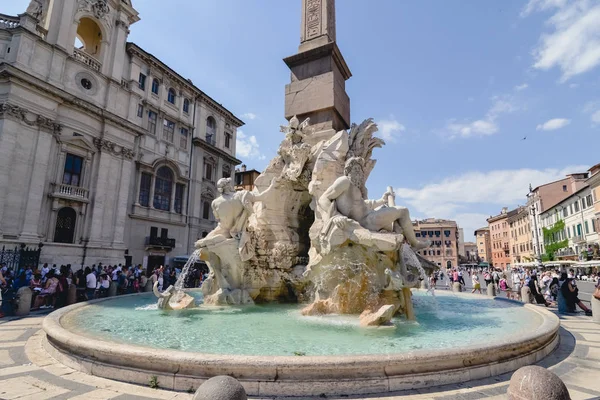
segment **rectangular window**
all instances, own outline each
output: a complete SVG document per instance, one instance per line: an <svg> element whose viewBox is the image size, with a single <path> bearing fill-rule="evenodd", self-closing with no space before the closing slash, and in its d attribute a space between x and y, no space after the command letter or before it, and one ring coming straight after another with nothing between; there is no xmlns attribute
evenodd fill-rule
<svg viewBox="0 0 600 400"><path fill-rule="evenodd" d="M591 194L587 196L586 195L587 205L589 207L591 207L593 204L593 199Z"/></svg>
<svg viewBox="0 0 600 400"><path fill-rule="evenodd" d="M582 226L583 225L579 224L577 226L577 236L582 236Z"/></svg>
<svg viewBox="0 0 600 400"><path fill-rule="evenodd" d="M584 222L585 228L585 234L589 234L589 228L588 221L586 221Z"/></svg>
<svg viewBox="0 0 600 400"><path fill-rule="evenodd" d="M144 105L140 104L138 106L137 112L137 116L141 118L142 116L143 118L143 106Z"/></svg>
<svg viewBox="0 0 600 400"><path fill-rule="evenodd" d="M184 128L181 128L180 131L180 148L185 149L187 149L188 139L188 129Z"/></svg>
<svg viewBox="0 0 600 400"><path fill-rule="evenodd" d="M204 177L205 179L213 181L212 180L212 175L213 177L212 171L213 167L212 164L208 163L205 163L204 166L204 172L205 170Z"/></svg>
<svg viewBox="0 0 600 400"><path fill-rule="evenodd" d="M436 237L440 237L441 233L440 231L435 231L435 233Z"/></svg>
<svg viewBox="0 0 600 400"><path fill-rule="evenodd" d="M153 134L156 134L157 114L153 111L149 111L148 114L148 131Z"/></svg>
<svg viewBox="0 0 600 400"><path fill-rule="evenodd" d="M140 72L138 81L139 85L139 88L143 90L145 90L146 76L145 74L141 73Z"/></svg>
<svg viewBox="0 0 600 400"><path fill-rule="evenodd" d="M579 201L575 201L577 202L573 203L574 209L575 212L579 212L580 211L579 206Z"/></svg>
<svg viewBox="0 0 600 400"><path fill-rule="evenodd" d="M65 184L75 186L79 186L81 182L81 175L83 162L83 158L81 157L70 154L67 154L66 157L62 183Z"/></svg>
<svg viewBox="0 0 600 400"><path fill-rule="evenodd" d="M231 135L230 133L226 133L225 136L225 146L226 148L230 148L231 143Z"/></svg>
<svg viewBox="0 0 600 400"><path fill-rule="evenodd" d="M210 201L206 200L204 200L202 204L203 206L203 213L202 211L203 219L204 219L208 220L210 215Z"/></svg>
<svg viewBox="0 0 600 400"><path fill-rule="evenodd" d="M182 214L182 209L183 201L185 186L182 184L177 183L176 185L175 192L174 211L177 213Z"/></svg>
<svg viewBox="0 0 600 400"><path fill-rule="evenodd" d="M592 219L591 222L592 228L592 232L595 232L593 233L597 232L596 227L596 223L595 219Z"/></svg>
<svg viewBox="0 0 600 400"><path fill-rule="evenodd" d="M415 233L416 237L421 237L421 236L420 232L417 232Z"/></svg>
<svg viewBox="0 0 600 400"><path fill-rule="evenodd" d="M171 143L173 143L174 137L175 123L166 119L164 119L163 126L163 139Z"/></svg>
<svg viewBox="0 0 600 400"><path fill-rule="evenodd" d="M563 192L567 192L567 185L564 185L562 186Z"/></svg>
<svg viewBox="0 0 600 400"><path fill-rule="evenodd" d="M568 208L564 208L563 211L563 217L566 217L564 218L568 217Z"/></svg>
<svg viewBox="0 0 600 400"><path fill-rule="evenodd" d="M151 188L152 175L147 173L142 173L140 183L139 202L140 206L149 207L150 192Z"/></svg>

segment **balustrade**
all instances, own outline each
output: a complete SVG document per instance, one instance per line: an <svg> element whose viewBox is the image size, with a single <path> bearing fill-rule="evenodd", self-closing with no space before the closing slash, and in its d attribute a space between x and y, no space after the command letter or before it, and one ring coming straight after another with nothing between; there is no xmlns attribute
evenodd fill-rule
<svg viewBox="0 0 600 400"><path fill-rule="evenodd" d="M70 185L64 184L55 184L54 193L55 196L62 197L78 198L87 200L89 192L88 189L77 186Z"/></svg>
<svg viewBox="0 0 600 400"><path fill-rule="evenodd" d="M20 21L19 17L15 17L2 14L0 14L0 28L3 29L12 29L16 28L20 25Z"/></svg>
<svg viewBox="0 0 600 400"><path fill-rule="evenodd" d="M74 52L73 57L77 60L87 65L93 69L99 72L100 72L101 68L101 63L93 57L83 51L78 49L74 49Z"/></svg>

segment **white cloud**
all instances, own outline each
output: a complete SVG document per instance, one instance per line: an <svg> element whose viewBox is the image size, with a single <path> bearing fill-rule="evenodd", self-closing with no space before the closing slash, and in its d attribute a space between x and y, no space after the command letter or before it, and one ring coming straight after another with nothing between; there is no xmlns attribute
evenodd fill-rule
<svg viewBox="0 0 600 400"><path fill-rule="evenodd" d="M547 121L543 124L541 124L537 125L536 129L538 130L542 130L547 131L556 130L562 128L566 126L570 123L570 119L559 118L555 118Z"/></svg>
<svg viewBox="0 0 600 400"><path fill-rule="evenodd" d="M265 156L260 152L260 147L256 138L254 135L248 137L243 131L239 130L237 131L236 146L236 152L239 157L251 159L264 160Z"/></svg>
<svg viewBox="0 0 600 400"><path fill-rule="evenodd" d="M523 84L515 86L514 90L515 89L517 91L521 91L527 88L528 88L528 84L527 83L523 83Z"/></svg>
<svg viewBox="0 0 600 400"><path fill-rule="evenodd" d="M590 116L590 118L594 126L600 124L600 101L590 101L585 105L583 109L583 113L591 115Z"/></svg>
<svg viewBox="0 0 600 400"><path fill-rule="evenodd" d="M405 126L400 123L392 116L390 116L390 119L377 121L377 125L379 129L380 135L384 140L392 141L393 142L400 133L406 130Z"/></svg>
<svg viewBox="0 0 600 400"><path fill-rule="evenodd" d="M595 124L600 124L600 110L595 111L597 112L592 113L591 118L592 122Z"/></svg>
<svg viewBox="0 0 600 400"><path fill-rule="evenodd" d="M253 120L257 119L258 116L255 114L251 112L248 112L244 114L243 113L242 118L246 119Z"/></svg>
<svg viewBox="0 0 600 400"><path fill-rule="evenodd" d="M453 219L457 221L459 225L465 229L465 236L472 235L472 231L487 224L486 219L492 214L498 213L502 207L515 207L526 203L526 197L530 182L533 187L563 178L568 174L587 170L590 166L581 166L575 165L559 169L551 168L538 170L534 169L499 170L485 172L469 172L456 176L447 178L437 182L427 184L418 189L410 188L396 188L397 204L407 204L411 213L429 217Z"/></svg>
<svg viewBox="0 0 600 400"><path fill-rule="evenodd" d="M545 71L558 66L562 73L560 81L564 82L576 75L589 71L600 65L600 5L597 1L581 0L577 1L555 0L530 0L520 15L524 17L535 11L547 11L552 10L553 15L546 21L552 32L542 35L533 53L535 61L533 67Z"/></svg>
<svg viewBox="0 0 600 400"><path fill-rule="evenodd" d="M450 120L447 124L445 129L451 139L457 138L458 137L463 138L487 136L497 133L499 129L497 122L498 117L503 114L514 112L518 108L512 103L512 99L508 96L504 96L500 97L496 96L492 98L494 102L486 114L484 118L473 121L466 120L466 121L459 122L455 119Z"/></svg>

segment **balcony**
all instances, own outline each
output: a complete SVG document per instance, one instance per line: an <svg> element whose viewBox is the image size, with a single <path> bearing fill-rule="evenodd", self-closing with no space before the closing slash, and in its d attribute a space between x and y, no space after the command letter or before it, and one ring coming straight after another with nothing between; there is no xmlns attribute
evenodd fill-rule
<svg viewBox="0 0 600 400"><path fill-rule="evenodd" d="M216 146L216 135L212 134L207 134L205 138L205 141L210 144L214 146Z"/></svg>
<svg viewBox="0 0 600 400"><path fill-rule="evenodd" d="M76 60L85 64L96 71L100 72L101 68L101 63L93 57L90 55L79 49L75 48L74 51L73 56Z"/></svg>
<svg viewBox="0 0 600 400"><path fill-rule="evenodd" d="M53 184L53 190L51 194L52 197L78 201L88 203L89 201L89 190L83 187L75 186L64 184L58 184Z"/></svg>
<svg viewBox="0 0 600 400"><path fill-rule="evenodd" d="M581 243L585 243L586 241L585 237L581 235L576 235L578 236L573 236L573 242L577 244Z"/></svg>
<svg viewBox="0 0 600 400"><path fill-rule="evenodd" d="M559 249L554 255L557 257L569 257L576 256L576 254L574 250L570 248L562 248L564 249Z"/></svg>
<svg viewBox="0 0 600 400"><path fill-rule="evenodd" d="M171 238L156 237L148 236L145 243L147 247L160 247L165 248L170 250L171 249L175 248L176 240Z"/></svg>

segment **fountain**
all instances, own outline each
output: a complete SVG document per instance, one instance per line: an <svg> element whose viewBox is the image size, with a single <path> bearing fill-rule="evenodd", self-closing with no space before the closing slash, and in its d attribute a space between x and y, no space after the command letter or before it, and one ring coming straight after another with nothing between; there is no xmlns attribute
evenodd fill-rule
<svg viewBox="0 0 600 400"><path fill-rule="evenodd" d="M321 77L315 85L325 85L331 77L336 85L326 87L336 95L333 104L310 105L315 101L300 89L285 102L290 124L280 128L284 136L277 153L255 183L255 191L234 191L230 177L218 180L219 196L211 205L219 225L198 243L175 285L162 293L154 290L158 300L143 294L77 304L54 312L45 319L46 350L57 359L74 368L107 378L143 384L154 376L163 388L186 391L219 374L237 377L250 395L333 395L388 392L470 380L497 375L536 362L552 351L558 342L558 320L553 314L534 306L474 295L438 294L434 297L416 289L435 267L415 253L430 244L416 240L408 210L395 204L395 194L390 186L379 199L369 200L365 184L376 163L371 154L385 143L375 136L377 125L370 119L348 126L349 112L344 105L343 83L351 75L335 43L333 0L303 0L305 15L301 53L285 60L292 70L292 82L286 90L293 94L297 83L312 79L311 74ZM190 265L198 258L206 262L211 272L198 291L185 291L182 285ZM302 119L291 113L296 108Z"/></svg>

